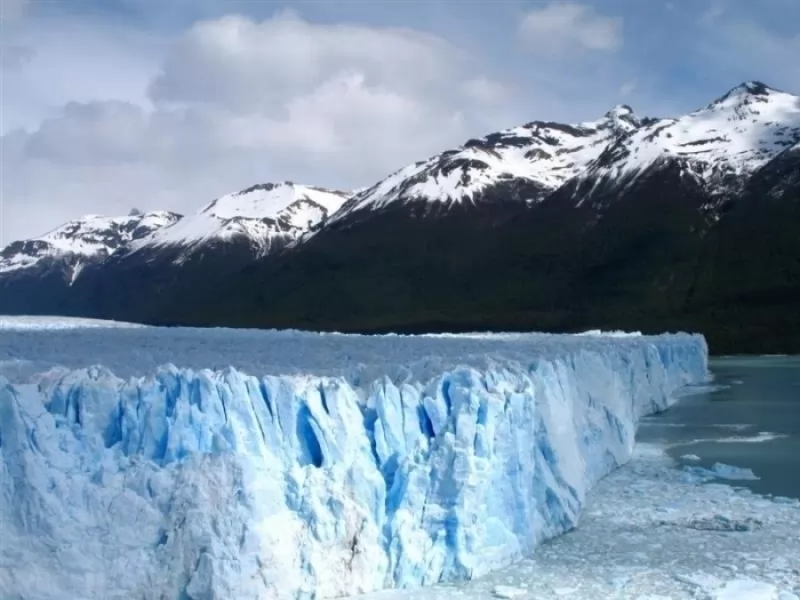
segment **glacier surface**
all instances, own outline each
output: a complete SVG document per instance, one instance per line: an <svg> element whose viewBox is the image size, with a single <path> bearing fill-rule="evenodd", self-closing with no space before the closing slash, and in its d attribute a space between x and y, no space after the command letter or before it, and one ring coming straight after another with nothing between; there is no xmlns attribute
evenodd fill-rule
<svg viewBox="0 0 800 600"><path fill-rule="evenodd" d="M678 388L707 378L707 346L702 336L559 336L536 334L480 334L453 336L349 336L334 334L143 328L0 330L0 596L8 598L326 598L393 587L409 587L477 577L531 553L540 542L576 527L589 488L631 457L639 417L667 408Z"/></svg>

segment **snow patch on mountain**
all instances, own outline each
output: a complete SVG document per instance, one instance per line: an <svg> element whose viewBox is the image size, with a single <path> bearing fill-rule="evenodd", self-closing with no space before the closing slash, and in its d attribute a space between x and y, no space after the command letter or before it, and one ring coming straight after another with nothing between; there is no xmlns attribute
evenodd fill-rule
<svg viewBox="0 0 800 600"><path fill-rule="evenodd" d="M284 182L256 185L236 193L225 195L208 204L197 212L133 245L132 252L146 248L173 247L194 248L213 241L230 241L236 238L245 238L266 252L276 238L292 240L339 209L348 197L347 193Z"/></svg>
<svg viewBox="0 0 800 600"><path fill-rule="evenodd" d="M156 231L169 226L180 220L180 215L166 211L159 211L144 213L133 211L130 215L123 217L110 217L90 215L69 222L51 231L40 237L14 242L0 250L0 274L38 266L47 260L62 259L70 263L73 272L77 272L88 261L103 259L131 241L145 237Z"/></svg>

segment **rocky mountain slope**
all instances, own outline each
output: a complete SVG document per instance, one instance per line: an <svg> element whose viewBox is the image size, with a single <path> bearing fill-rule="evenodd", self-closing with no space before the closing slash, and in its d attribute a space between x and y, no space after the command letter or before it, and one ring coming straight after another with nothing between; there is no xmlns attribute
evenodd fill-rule
<svg viewBox="0 0 800 600"><path fill-rule="evenodd" d="M764 317L800 298L796 270L800 196L800 98L750 81L690 114L668 119L640 118L627 106L617 107L597 121L570 125L537 121L480 138L404 168L350 197L313 188L301 208L298 193L257 187L244 193L269 195L270 214L227 206L236 196L227 197L174 225L133 242L82 272L64 297L63 313L171 324L291 327L361 331L422 331L484 329L573 330L604 327L646 330L689 329L705 332L719 351L783 351L800 346L800 336ZM226 239L247 240L246 250L233 252ZM324 223L302 227L309 211L319 220L324 208ZM741 268L743 252L752 272ZM6 291L0 311L9 311Z"/></svg>

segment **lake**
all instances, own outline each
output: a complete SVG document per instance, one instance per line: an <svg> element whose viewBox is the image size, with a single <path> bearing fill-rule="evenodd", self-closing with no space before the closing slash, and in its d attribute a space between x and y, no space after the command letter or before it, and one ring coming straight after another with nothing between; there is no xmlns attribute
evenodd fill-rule
<svg viewBox="0 0 800 600"><path fill-rule="evenodd" d="M751 469L760 480L754 481L734 481L729 483L745 486L757 493L800 498L800 356L766 356L762 357L723 357L710 360L710 368L714 377L713 385L693 392L667 412L644 420L638 435L638 440L667 445L670 456L682 464L710 468L715 462ZM684 458L693 455L695 460Z"/></svg>

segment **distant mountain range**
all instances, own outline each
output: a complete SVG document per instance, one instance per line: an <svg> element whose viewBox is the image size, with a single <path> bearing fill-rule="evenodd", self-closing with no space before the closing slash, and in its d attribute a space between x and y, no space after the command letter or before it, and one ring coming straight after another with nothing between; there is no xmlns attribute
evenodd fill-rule
<svg viewBox="0 0 800 600"><path fill-rule="evenodd" d="M409 332L495 329L569 331L597 328L702 331L716 352L790 352L800 348L800 98L756 82L747 82L693 113L670 119L638 118L630 107L618 106L596 121L571 125L537 121L479 138L402 169L370 187L352 194L290 183L259 185L218 199L189 217L161 211L118 218L84 217L39 238L14 243L0 251L0 313L63 314L167 324L282 327L371 332Z"/></svg>

